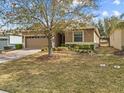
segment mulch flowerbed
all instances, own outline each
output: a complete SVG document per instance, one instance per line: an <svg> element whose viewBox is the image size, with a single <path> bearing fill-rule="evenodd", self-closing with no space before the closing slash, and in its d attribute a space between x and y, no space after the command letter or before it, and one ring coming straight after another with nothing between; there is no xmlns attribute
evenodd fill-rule
<svg viewBox="0 0 124 93"><path fill-rule="evenodd" d="M37 58L39 60L45 61L52 60L60 59L61 57L62 56L58 55L53 54L52 56L48 56L47 54L45 55L43 55Z"/></svg>

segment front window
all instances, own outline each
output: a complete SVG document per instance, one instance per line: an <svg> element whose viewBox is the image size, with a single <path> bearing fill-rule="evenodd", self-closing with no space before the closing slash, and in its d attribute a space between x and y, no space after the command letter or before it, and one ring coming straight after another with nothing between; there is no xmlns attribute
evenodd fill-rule
<svg viewBox="0 0 124 93"><path fill-rule="evenodd" d="M82 42L82 37L83 35L82 34L84 33L80 32L74 32L74 42Z"/></svg>

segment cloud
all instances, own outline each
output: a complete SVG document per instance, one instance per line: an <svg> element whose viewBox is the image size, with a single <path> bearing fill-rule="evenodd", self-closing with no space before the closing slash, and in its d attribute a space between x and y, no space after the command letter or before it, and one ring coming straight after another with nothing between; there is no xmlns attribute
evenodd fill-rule
<svg viewBox="0 0 124 93"><path fill-rule="evenodd" d="M113 3L113 4L120 5L121 1L120 3L120 0L114 0Z"/></svg>
<svg viewBox="0 0 124 93"><path fill-rule="evenodd" d="M118 11L113 11L113 15L117 17L121 15L122 14Z"/></svg>
<svg viewBox="0 0 124 93"><path fill-rule="evenodd" d="M73 0L73 6L76 6L80 4L81 2L78 0Z"/></svg>
<svg viewBox="0 0 124 93"><path fill-rule="evenodd" d="M102 15L105 17L110 15L109 14L107 11L103 11Z"/></svg>

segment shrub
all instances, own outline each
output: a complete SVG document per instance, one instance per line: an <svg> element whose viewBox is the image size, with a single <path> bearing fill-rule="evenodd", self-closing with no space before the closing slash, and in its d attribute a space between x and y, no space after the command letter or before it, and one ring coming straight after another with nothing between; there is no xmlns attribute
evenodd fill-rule
<svg viewBox="0 0 124 93"><path fill-rule="evenodd" d="M67 46L70 50L75 51L81 53L86 53L90 54L94 52L94 45L92 44L78 45L80 44L68 44L64 45Z"/></svg>
<svg viewBox="0 0 124 93"><path fill-rule="evenodd" d="M8 50L12 49L12 46L4 46L4 50Z"/></svg>
<svg viewBox="0 0 124 93"><path fill-rule="evenodd" d="M122 50L124 51L124 46L122 46Z"/></svg>
<svg viewBox="0 0 124 93"><path fill-rule="evenodd" d="M62 42L61 47L65 47L65 44L63 43Z"/></svg>
<svg viewBox="0 0 124 93"><path fill-rule="evenodd" d="M76 49L85 50L94 50L94 45L92 44L88 45L90 44L81 45L77 44L68 44L64 45L71 49L73 48L75 51L75 49L78 50Z"/></svg>
<svg viewBox="0 0 124 93"><path fill-rule="evenodd" d="M22 44L16 44L15 47L17 49L22 49Z"/></svg>
<svg viewBox="0 0 124 93"><path fill-rule="evenodd" d="M0 54L4 52L2 51L4 50L0 49Z"/></svg>
<svg viewBox="0 0 124 93"><path fill-rule="evenodd" d="M58 47L53 49L55 51L67 51L69 49L66 47Z"/></svg>
<svg viewBox="0 0 124 93"><path fill-rule="evenodd" d="M90 49L90 46L88 45L79 45L79 49L87 49L85 50Z"/></svg>
<svg viewBox="0 0 124 93"><path fill-rule="evenodd" d="M48 51L48 48L44 47L46 48L41 48L41 51L44 52Z"/></svg>
<svg viewBox="0 0 124 93"><path fill-rule="evenodd" d="M94 45L80 45L80 49L90 50L94 50Z"/></svg>
<svg viewBox="0 0 124 93"><path fill-rule="evenodd" d="M74 48L78 45L74 44L66 44L65 47L72 48Z"/></svg>
<svg viewBox="0 0 124 93"><path fill-rule="evenodd" d="M90 45L90 49L93 50L95 49L95 47L92 43L92 45Z"/></svg>

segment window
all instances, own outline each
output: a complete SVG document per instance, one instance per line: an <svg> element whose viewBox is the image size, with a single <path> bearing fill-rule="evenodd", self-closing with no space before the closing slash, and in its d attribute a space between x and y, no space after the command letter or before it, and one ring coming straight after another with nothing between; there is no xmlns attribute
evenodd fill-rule
<svg viewBox="0 0 124 93"><path fill-rule="evenodd" d="M82 37L83 35L82 34L84 33L80 32L74 32L74 42L82 42Z"/></svg>

